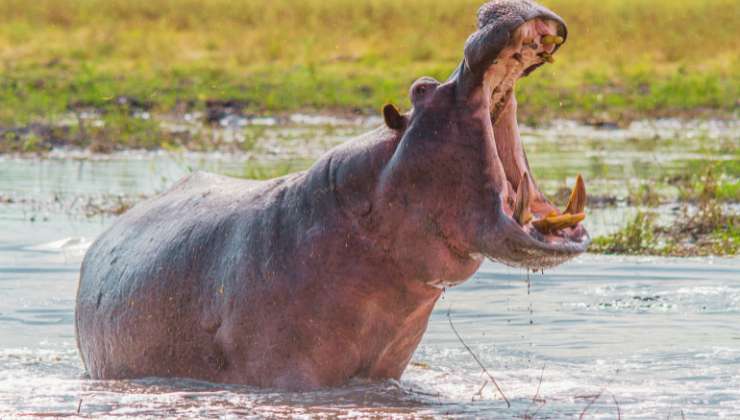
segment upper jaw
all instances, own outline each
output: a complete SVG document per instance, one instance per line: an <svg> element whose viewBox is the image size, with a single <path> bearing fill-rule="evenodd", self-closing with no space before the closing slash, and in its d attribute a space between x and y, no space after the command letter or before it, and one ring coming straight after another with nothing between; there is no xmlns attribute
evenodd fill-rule
<svg viewBox="0 0 740 420"><path fill-rule="evenodd" d="M554 35L565 41L568 35L567 26L562 18L548 9L530 0L498 0L486 3L479 8L478 15L477 30L467 40L464 49L464 58L457 70L451 75L450 80L454 80L458 87L458 97L462 100L477 96L476 93L480 88L489 69L502 54L503 50L512 44L513 40L524 24L537 20L544 22L551 22ZM526 75L543 63L539 62L525 68L522 75ZM547 52L551 54L559 49L560 44L556 44Z"/></svg>
<svg viewBox="0 0 740 420"><path fill-rule="evenodd" d="M519 78L524 77L543 64L554 61L553 55L564 41L563 37L558 34L558 23L552 20L545 20L537 18L521 24L511 35L508 43L485 70L481 83L482 94L484 98L490 98L490 103L487 104L494 123L498 120L512 97L515 84Z"/></svg>

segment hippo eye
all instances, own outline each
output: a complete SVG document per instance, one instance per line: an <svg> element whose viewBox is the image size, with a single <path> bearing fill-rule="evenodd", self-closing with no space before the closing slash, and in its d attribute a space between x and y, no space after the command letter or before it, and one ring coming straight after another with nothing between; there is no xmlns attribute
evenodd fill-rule
<svg viewBox="0 0 740 420"><path fill-rule="evenodd" d="M412 101L424 100L438 87L440 83L430 77L423 77L416 81L411 87L409 94L411 97Z"/></svg>
<svg viewBox="0 0 740 420"><path fill-rule="evenodd" d="M425 85L419 85L415 87L414 92L415 90L414 94L415 96L419 96L423 95L426 91L427 90L427 86Z"/></svg>

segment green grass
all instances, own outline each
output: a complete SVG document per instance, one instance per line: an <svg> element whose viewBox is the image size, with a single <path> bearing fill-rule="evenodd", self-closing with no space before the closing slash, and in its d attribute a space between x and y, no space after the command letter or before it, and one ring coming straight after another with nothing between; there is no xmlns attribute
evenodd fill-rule
<svg viewBox="0 0 740 420"><path fill-rule="evenodd" d="M406 92L411 81L425 74L445 79L460 59L463 43L474 28L474 14L481 1L415 0L400 2L389 0L273 0L269 1L189 0L0 0L0 125L17 125L37 121L54 123L68 110L90 107L120 113L114 99L122 94L150 104L156 114L186 108L202 108L206 99L232 99L245 102L248 112L273 113L300 109L373 112L389 101L408 107ZM533 123L557 116L610 119L703 112L712 115L733 112L740 96L740 35L740 5L734 0L553 0L544 2L569 22L570 38L554 64L545 67L521 83L519 96L523 117ZM124 136L147 129L127 126L117 128ZM142 138L133 143L148 144L151 139Z"/></svg>
<svg viewBox="0 0 740 420"><path fill-rule="evenodd" d="M680 201L697 202L702 203L711 200L715 200L721 202L732 202L737 203L740 199L740 159L710 163L708 166L699 172L694 172L686 175L685 179L681 180L677 180L680 186L678 198Z"/></svg>
<svg viewBox="0 0 740 420"><path fill-rule="evenodd" d="M654 221L655 217L655 213L638 212L623 228L613 234L594 238L589 250L590 252L612 254L643 254L648 253L652 250L663 250L658 245L656 238L656 226Z"/></svg>

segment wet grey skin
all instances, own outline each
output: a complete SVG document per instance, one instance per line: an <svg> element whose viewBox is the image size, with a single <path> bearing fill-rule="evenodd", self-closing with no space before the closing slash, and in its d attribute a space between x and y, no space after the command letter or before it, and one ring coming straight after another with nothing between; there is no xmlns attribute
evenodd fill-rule
<svg viewBox="0 0 740 420"><path fill-rule="evenodd" d="M129 210L98 238L86 254L82 266L75 313L78 347L88 374L95 379L175 377L294 390L307 390L344 384L352 378L399 379L424 333L431 312L443 289L469 279L486 257L514 266L538 269L555 266L583 252L590 239L580 223L542 234L532 224L559 211L542 197L535 184L519 142L513 82L546 61L559 45L543 44L544 35L567 37L564 21L548 10L530 1L499 1L485 4L479 11L478 30L467 39L461 64L446 83L423 77L409 89L414 109L403 115L390 105L384 109L385 125L331 150L306 171L267 181L247 181L199 172L184 178L166 192Z"/></svg>

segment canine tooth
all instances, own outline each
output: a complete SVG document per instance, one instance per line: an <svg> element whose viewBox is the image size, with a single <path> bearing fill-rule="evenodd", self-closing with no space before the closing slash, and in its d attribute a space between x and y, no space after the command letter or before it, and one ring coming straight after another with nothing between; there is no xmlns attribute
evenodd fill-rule
<svg viewBox="0 0 740 420"><path fill-rule="evenodd" d="M516 221L522 226L528 223L532 218L532 214L530 210L530 181L527 172L524 172L523 176L519 184L516 194L516 200L515 200L513 216Z"/></svg>
<svg viewBox="0 0 740 420"><path fill-rule="evenodd" d="M542 43L545 45L550 45L554 44L556 45L560 45L564 42L564 38L562 36L552 35L547 35L543 37L542 38Z"/></svg>
<svg viewBox="0 0 740 420"><path fill-rule="evenodd" d="M574 186L564 213L569 214L574 214L581 213L585 210L586 196L585 183L580 173L577 177L575 186Z"/></svg>
<svg viewBox="0 0 740 420"><path fill-rule="evenodd" d="M539 231L544 234L550 233L570 227L574 226L585 219L585 213L579 213L577 214L565 214L557 216L551 216L532 222L533 226Z"/></svg>
<svg viewBox="0 0 740 420"><path fill-rule="evenodd" d="M546 52L543 52L538 55L546 62L549 63L554 63L555 61L552 55Z"/></svg>

